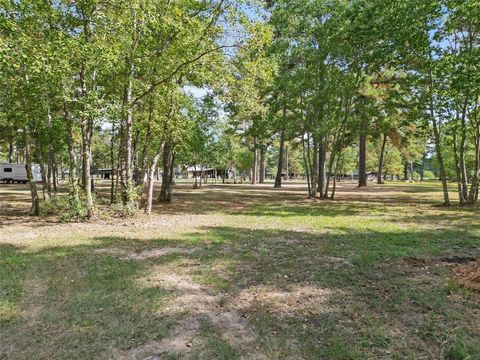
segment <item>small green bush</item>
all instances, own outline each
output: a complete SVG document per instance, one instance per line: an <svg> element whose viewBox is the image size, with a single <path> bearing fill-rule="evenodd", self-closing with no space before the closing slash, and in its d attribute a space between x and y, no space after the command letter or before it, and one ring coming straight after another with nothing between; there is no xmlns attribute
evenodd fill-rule
<svg viewBox="0 0 480 360"><path fill-rule="evenodd" d="M107 212L109 216L116 217L125 218L133 216L138 209L137 203L131 204L124 204L120 201L121 202L114 203L110 205L107 209Z"/></svg>
<svg viewBox="0 0 480 360"><path fill-rule="evenodd" d="M48 199L42 202L40 206L40 216L59 216L60 220L64 222L75 221L82 220L86 218L87 214L87 209L85 205L85 201L82 201L83 199L76 200L74 196L69 194L70 195L56 195L52 196Z"/></svg>

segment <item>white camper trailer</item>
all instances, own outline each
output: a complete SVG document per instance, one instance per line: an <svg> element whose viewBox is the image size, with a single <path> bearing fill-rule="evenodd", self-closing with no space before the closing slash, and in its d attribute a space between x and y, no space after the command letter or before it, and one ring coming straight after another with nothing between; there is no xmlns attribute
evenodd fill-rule
<svg viewBox="0 0 480 360"><path fill-rule="evenodd" d="M17 182L18 183L24 183L28 182L25 164L20 164L0 163L0 182L13 183ZM41 177L40 166L37 164L33 164L32 169L33 177L34 181L41 181Z"/></svg>

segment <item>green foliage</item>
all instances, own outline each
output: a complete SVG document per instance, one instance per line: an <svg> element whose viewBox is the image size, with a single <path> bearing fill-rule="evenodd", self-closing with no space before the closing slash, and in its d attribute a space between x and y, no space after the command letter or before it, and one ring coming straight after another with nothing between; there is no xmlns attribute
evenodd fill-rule
<svg viewBox="0 0 480 360"><path fill-rule="evenodd" d="M74 196L70 195L54 195L44 201L40 203L40 216L58 216L61 222L67 222L85 220L87 215L87 210L84 202L82 199L76 200Z"/></svg>

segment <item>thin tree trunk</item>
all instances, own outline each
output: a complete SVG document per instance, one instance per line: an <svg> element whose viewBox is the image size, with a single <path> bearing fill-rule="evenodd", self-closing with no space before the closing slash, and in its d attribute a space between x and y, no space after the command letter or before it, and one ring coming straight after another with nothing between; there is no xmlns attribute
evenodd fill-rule
<svg viewBox="0 0 480 360"><path fill-rule="evenodd" d="M87 218L90 219L94 216L94 209L92 192L91 185L91 143L93 128L92 119L84 113L81 123L82 139L82 153L83 181L86 200L87 214ZM81 95L86 99L87 95L87 89L85 79L85 71L82 67L80 74Z"/></svg>
<svg viewBox="0 0 480 360"><path fill-rule="evenodd" d="M330 197L331 200L334 200L336 192L337 177L337 173L341 157L341 152L342 150L340 148L338 155L337 153L337 158L335 166L334 174L333 178L333 182L332 191Z"/></svg>
<svg viewBox="0 0 480 360"><path fill-rule="evenodd" d="M53 163L52 174L52 179L53 191L56 195L58 191L57 184L57 180L58 176L57 172L58 167L56 163Z"/></svg>
<svg viewBox="0 0 480 360"><path fill-rule="evenodd" d="M252 171L251 184L254 185L256 184L257 180L257 175L258 161L258 157L257 140L258 139L254 138L254 142L253 157Z"/></svg>
<svg viewBox="0 0 480 360"><path fill-rule="evenodd" d="M387 134L384 134L382 143L381 150L379 158L379 162L377 178L377 183L379 184L383 184L383 166L384 154L387 141Z"/></svg>
<svg viewBox="0 0 480 360"><path fill-rule="evenodd" d="M76 203L80 202L79 201L78 183L77 174L77 166L74 148L73 129L73 119L71 119L69 114L68 109L66 104L64 104L64 112L67 124L67 144L69 163L69 189Z"/></svg>
<svg viewBox="0 0 480 360"><path fill-rule="evenodd" d="M122 170L121 179L122 199L124 204L128 204L132 202L132 198L131 195L133 182L132 161L132 134L133 112L131 104L132 84L130 77L129 77L126 82L124 93L124 104L125 118L123 124L123 148L121 148L122 154L123 169Z"/></svg>
<svg viewBox="0 0 480 360"><path fill-rule="evenodd" d="M13 141L9 141L8 159L9 164L10 163L13 163L13 158L14 148Z"/></svg>
<svg viewBox="0 0 480 360"><path fill-rule="evenodd" d="M454 164L455 172L456 174L457 188L459 199L460 205L464 205L466 201L466 199L464 196L462 180L460 161L461 162L459 156L457 139L457 135L454 131L453 138L453 142Z"/></svg>
<svg viewBox="0 0 480 360"><path fill-rule="evenodd" d="M171 175L170 175L172 160L172 145L170 140L167 140L164 145L162 158L163 164L163 169L161 189L159 196L159 202L171 202Z"/></svg>
<svg viewBox="0 0 480 360"><path fill-rule="evenodd" d="M367 123L366 119L362 119L360 127L359 146L359 161L358 174L359 178L358 187L367 187L366 164L366 152L367 130Z"/></svg>
<svg viewBox="0 0 480 360"><path fill-rule="evenodd" d="M310 164L307 155L307 151L305 144L306 140L302 138L303 161L304 160L306 174L307 180L307 186L309 197L312 192L311 186L312 187L310 176Z"/></svg>
<svg viewBox="0 0 480 360"><path fill-rule="evenodd" d="M480 172L480 122L477 124L475 134L475 158L474 171L470 188L469 197L469 201L470 205L476 205L477 200L478 200Z"/></svg>
<svg viewBox="0 0 480 360"><path fill-rule="evenodd" d="M326 186L326 175L325 171L326 153L326 145L325 138L324 138L320 140L318 148L318 185L317 190L319 193L320 198L323 198L325 196Z"/></svg>
<svg viewBox="0 0 480 360"><path fill-rule="evenodd" d="M422 155L422 162L420 176L420 181L422 181L423 183L424 179L425 165L426 155L424 152Z"/></svg>
<svg viewBox="0 0 480 360"><path fill-rule="evenodd" d="M47 187L49 194L50 196L52 192L52 188L57 187L52 183L55 181L54 176L54 159L52 143L53 143L52 134L52 119L50 111L50 109L48 109L47 119L48 129L48 137L49 141L48 148L48 160L47 175L48 173L47 180Z"/></svg>
<svg viewBox="0 0 480 360"><path fill-rule="evenodd" d="M288 149L288 145L286 145L285 148L285 168L286 166L285 180L289 180L289 164Z"/></svg>
<svg viewBox="0 0 480 360"><path fill-rule="evenodd" d="M260 153L260 162L259 179L259 183L262 184L265 182L265 169L266 155L266 151L267 149L265 145L262 145Z"/></svg>
<svg viewBox="0 0 480 360"><path fill-rule="evenodd" d="M44 200L45 200L49 199L50 195L48 192L47 178L45 166L41 147L40 143L38 139L35 139L35 141L37 157L39 163L41 175L42 183L42 192Z"/></svg>
<svg viewBox="0 0 480 360"><path fill-rule="evenodd" d="M441 138L440 134L439 125L437 122L435 111L433 95L433 91L434 87L432 69L429 73L430 91L430 99L429 108L434 138L435 147L437 160L439 168L439 171L442 183L442 187L444 199L444 206L450 206L450 203L448 191L448 186L442 153L441 148Z"/></svg>
<svg viewBox="0 0 480 360"><path fill-rule="evenodd" d="M278 160L277 172L275 180L274 188L281 188L282 178L283 160L283 156L285 141L285 131L286 130L282 129L280 139L280 144ZM284 109L284 114L286 111L286 109Z"/></svg>
<svg viewBox="0 0 480 360"><path fill-rule="evenodd" d="M466 126L467 128L466 121L466 116L468 100L466 99L465 101L461 119L461 136L459 150L459 156L460 178L462 186L461 185L462 191L462 195L465 205L468 201L468 184L466 163L465 160L467 131Z"/></svg>
<svg viewBox="0 0 480 360"><path fill-rule="evenodd" d="M162 144L159 149L157 153L155 154L148 172L148 185L147 198L145 210L145 213L149 215L151 214L153 198L154 181L155 171L156 168L161 155L163 144Z"/></svg>
<svg viewBox="0 0 480 360"><path fill-rule="evenodd" d="M145 135L144 143L141 155L140 163L142 170L142 175L138 180L136 185L142 186L145 178L144 174L147 173L150 178L149 170L150 172L151 168L148 168L147 160L148 146L150 142L151 134L151 125L153 114L154 107L153 104L153 98L150 99L149 110L147 128Z"/></svg>
<svg viewBox="0 0 480 360"><path fill-rule="evenodd" d="M110 182L111 180L110 193L110 204L116 203L115 202L115 177L116 173L115 164L114 147L115 135L115 123L112 123L111 135L110 142L110 157L111 177Z"/></svg>
<svg viewBox="0 0 480 360"><path fill-rule="evenodd" d="M36 185L32 170L32 162L30 142L30 131L27 125L24 128L25 158L27 178L29 183L32 204L29 213L34 216L38 216L40 211L39 203L39 199Z"/></svg>

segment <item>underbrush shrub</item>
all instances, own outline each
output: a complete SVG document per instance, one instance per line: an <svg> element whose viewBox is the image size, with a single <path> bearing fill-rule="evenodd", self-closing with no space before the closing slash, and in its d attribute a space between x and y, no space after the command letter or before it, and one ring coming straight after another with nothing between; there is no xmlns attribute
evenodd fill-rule
<svg viewBox="0 0 480 360"><path fill-rule="evenodd" d="M87 218L87 209L83 194L82 196L81 194L79 199L75 199L72 193L67 195L55 195L44 201L40 205L40 216L59 216L60 221L64 222L77 221L83 220Z"/></svg>
<svg viewBox="0 0 480 360"><path fill-rule="evenodd" d="M139 202L141 199L141 192L142 188L138 186L131 185L127 187L126 191L131 201L130 203L123 203L121 193L117 193L116 202L111 204L106 208L106 212L108 216L115 217L125 218L132 217L139 209Z"/></svg>
<svg viewBox="0 0 480 360"><path fill-rule="evenodd" d="M138 211L138 206L136 201L134 204L124 204L120 201L121 202L114 203L109 205L106 210L107 214L108 215L112 217L126 218L131 217Z"/></svg>

